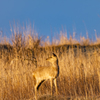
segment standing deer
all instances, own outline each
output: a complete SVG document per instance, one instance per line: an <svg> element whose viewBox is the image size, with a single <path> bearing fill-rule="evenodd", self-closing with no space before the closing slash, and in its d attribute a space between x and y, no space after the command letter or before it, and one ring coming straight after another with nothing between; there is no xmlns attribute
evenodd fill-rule
<svg viewBox="0 0 100 100"><path fill-rule="evenodd" d="M42 83L44 81L48 80L49 79L50 80L51 88L51 96L52 94L52 81L54 81L55 88L56 90L56 95L57 93L57 87L56 78L58 77L59 73L58 59L56 55L53 53L51 57L47 58L46 60L52 63L52 66L41 67L37 67L35 70L35 72L34 70L32 74L34 79L35 94L35 99L37 100L37 91L39 87Z"/></svg>

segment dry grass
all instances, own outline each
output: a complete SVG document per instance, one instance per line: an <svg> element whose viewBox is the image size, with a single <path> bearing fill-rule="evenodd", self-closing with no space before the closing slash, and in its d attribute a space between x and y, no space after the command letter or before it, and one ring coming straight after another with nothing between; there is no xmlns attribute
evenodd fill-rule
<svg viewBox="0 0 100 100"><path fill-rule="evenodd" d="M32 74L33 70L38 66L50 65L45 59L49 57L52 51L53 52L58 56L60 70L60 74L58 78L57 79L58 92L58 96L55 95L54 86L53 87L53 96L50 95L51 91L50 85L49 81L45 81L40 87L38 93L38 99L41 100L99 100L100 96L100 50L99 46L94 46L94 48L89 47L91 48L86 47L86 49L84 53L82 49L77 46L77 48L74 48L72 44L72 40L70 38L71 43L72 47L68 49L66 48L63 49L62 46L58 49L56 49L56 45L55 47L53 41L51 45L51 46L47 47L47 44L44 45L44 49L43 47L42 50L40 44L44 42L36 35L31 32L28 35L20 33L21 32L17 33L16 32L15 30L12 37L12 46L7 48L7 49L0 50L0 100L34 100L34 90ZM62 34L62 40L58 43L61 45L61 43L67 44L66 43L62 41L64 37ZM36 61L32 58L35 57L37 61L36 65ZM65 39L64 39L64 41L69 41ZM54 47L52 49L52 44Z"/></svg>

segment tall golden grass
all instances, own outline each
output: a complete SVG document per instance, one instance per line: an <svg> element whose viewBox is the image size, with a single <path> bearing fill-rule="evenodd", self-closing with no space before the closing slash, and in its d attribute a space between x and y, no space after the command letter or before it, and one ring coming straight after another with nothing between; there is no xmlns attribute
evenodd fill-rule
<svg viewBox="0 0 100 100"><path fill-rule="evenodd" d="M45 61L45 59L49 57L52 52L54 52L58 57L59 62L60 74L58 78L57 79L58 92L58 96L57 100L81 100L85 99L90 100L94 100L98 99L99 100L100 92L100 46L95 44L99 44L99 42L97 42L91 43L88 38L86 39L81 37L82 41L78 41L70 36L69 40L62 32L60 35L59 39L53 39L52 43L50 43L48 36L46 40L47 41L43 41L34 31L30 29L28 32L25 29L22 33L16 30L12 31L12 33L11 42L6 41L6 40L0 43L0 100L34 100L34 87L33 83L34 83L32 76L32 73L35 68L39 66L46 66L51 64ZM38 92L38 96L39 100L51 100L50 94L51 90L50 89L50 85L48 81L45 81L40 87ZM82 45L86 47L82 48L79 46ZM55 91L55 89L53 89L53 92L55 96ZM55 97L51 98L55 100ZM5 40L2 38L1 36L2 40ZM75 45L76 47L73 46ZM33 58L35 57L36 59ZM44 95L45 97L42 96Z"/></svg>

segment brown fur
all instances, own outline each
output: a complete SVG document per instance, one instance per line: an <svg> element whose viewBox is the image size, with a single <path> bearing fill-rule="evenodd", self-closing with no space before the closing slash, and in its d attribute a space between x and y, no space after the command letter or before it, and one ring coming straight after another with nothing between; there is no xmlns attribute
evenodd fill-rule
<svg viewBox="0 0 100 100"><path fill-rule="evenodd" d="M35 99L37 100L37 91L43 82L49 79L50 80L51 90L51 96L52 94L52 81L53 81L55 86L56 92L57 95L57 86L56 79L59 74L59 71L58 60L57 56L53 53L51 57L47 58L46 60L52 63L52 66L47 66L49 67L44 66L42 67L38 67L34 70L32 74L34 79L35 94Z"/></svg>

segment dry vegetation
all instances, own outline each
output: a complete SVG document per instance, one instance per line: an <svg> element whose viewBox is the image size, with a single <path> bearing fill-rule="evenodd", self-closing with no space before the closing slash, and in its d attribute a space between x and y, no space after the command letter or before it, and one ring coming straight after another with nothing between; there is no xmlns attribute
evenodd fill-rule
<svg viewBox="0 0 100 100"><path fill-rule="evenodd" d="M51 54L53 51L58 57L60 70L60 74L58 78L57 79L58 92L58 96L55 95L54 86L53 87L53 91L54 95L52 97L50 94L50 85L49 81L45 81L40 87L38 93L38 99L41 100L99 100L100 98L100 47L99 38L97 42L92 42L92 43L87 39L81 37L81 41L80 42L76 40L71 37L68 40L67 36L66 36L61 33L60 36L59 40L55 39L53 39L51 44L50 45L49 38L46 39L46 41L42 41L34 31L30 29L31 30L24 30L23 32L15 31L17 30L12 31L12 35L11 42L7 42L9 41L3 38L0 45L0 100L34 100L34 87L33 83L32 72L35 68L39 66L49 65L51 64L44 59L48 58ZM84 45L82 49L80 45ZM65 46L62 45L64 44ZM36 59L33 58L35 57Z"/></svg>

